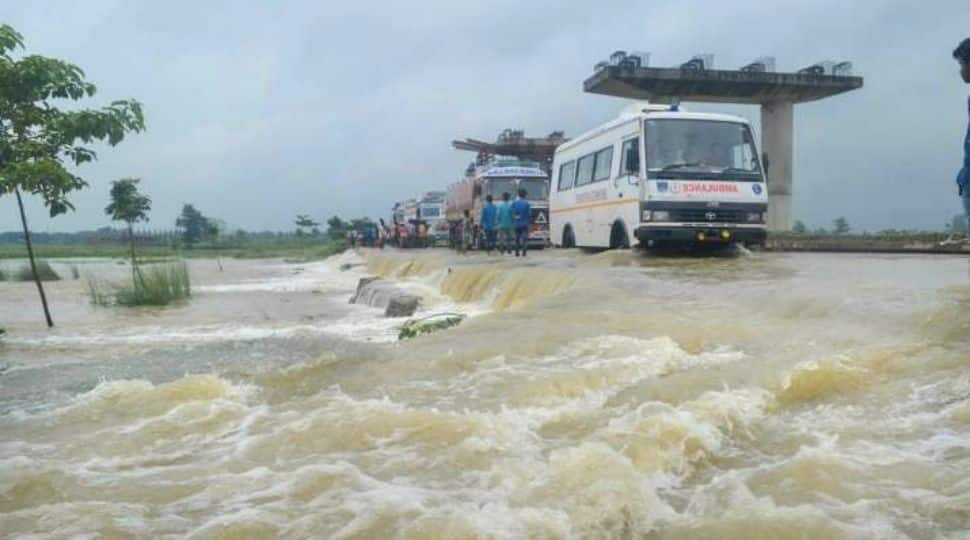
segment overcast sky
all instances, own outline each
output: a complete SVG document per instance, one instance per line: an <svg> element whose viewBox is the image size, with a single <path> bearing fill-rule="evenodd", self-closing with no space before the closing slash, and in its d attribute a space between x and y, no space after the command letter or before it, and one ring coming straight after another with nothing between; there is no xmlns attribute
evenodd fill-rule
<svg viewBox="0 0 970 540"><path fill-rule="evenodd" d="M35 200L27 207L33 230L68 231L110 224L103 212L111 180L127 176L142 177L144 190L154 199L151 227L171 228L182 203L191 202L204 213L245 229L291 229L295 214L386 217L392 202L445 186L460 177L472 154L451 149L450 140L467 136L491 140L505 127L524 129L528 135L544 135L556 129L573 136L611 118L624 104L623 100L582 93L582 83L597 62L616 49L652 51L652 66L677 65L698 52L715 53L715 67L737 67L765 54L777 56L778 71L792 71L822 59L852 60L866 87L853 93L795 107L794 216L815 227L845 215L856 229L939 228L960 210L954 178L961 161L969 87L961 82L951 50L970 33L968 0L862 0L613 1L599 3L557 0L460 2L212 1L47 0L0 3L0 19L24 34L28 52L67 59L81 66L100 90L89 106L132 97L144 102L148 131L100 153L99 161L78 170L92 187L73 196L78 211L51 219ZM0 230L18 229L15 203L9 196L0 198ZM758 121L757 107L687 106L694 110L728 110Z"/></svg>

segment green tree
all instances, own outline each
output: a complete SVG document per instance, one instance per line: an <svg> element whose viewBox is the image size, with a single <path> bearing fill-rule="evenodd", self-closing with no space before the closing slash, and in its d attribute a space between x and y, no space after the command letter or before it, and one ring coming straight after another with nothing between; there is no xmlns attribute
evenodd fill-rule
<svg viewBox="0 0 970 540"><path fill-rule="evenodd" d="M334 216L327 220L328 229L327 231L327 235L330 239L337 240L345 237L349 224L337 216Z"/></svg>
<svg viewBox="0 0 970 540"><path fill-rule="evenodd" d="M38 275L21 192L40 196L52 218L74 208L68 198L71 193L88 185L85 180L67 169L66 165L80 165L96 159L96 153L89 145L102 140L112 146L121 142L127 133L144 131L144 121L140 103L134 100L115 101L100 109L72 108L66 111L58 108L59 99L75 101L95 96L96 86L86 81L84 73L79 67L61 60L35 55L14 58L14 52L24 47L23 36L7 24L0 26L0 196L13 193L17 200L28 257L48 326L54 326L44 290Z"/></svg>
<svg viewBox="0 0 970 540"><path fill-rule="evenodd" d="M298 234L302 234L304 229L314 230L318 230L320 223L315 221L307 215L300 214L302 215L297 215L295 222L297 229Z"/></svg>
<svg viewBox="0 0 970 540"><path fill-rule="evenodd" d="M374 227L374 222L369 218L358 218L351 220L350 224L350 228L360 233L361 233L369 227Z"/></svg>
<svg viewBox="0 0 970 540"><path fill-rule="evenodd" d="M833 221L833 230L834 234L839 235L844 235L850 232L851 228L845 217L840 217Z"/></svg>
<svg viewBox="0 0 970 540"><path fill-rule="evenodd" d="M176 221L176 227L181 229L182 242L186 247L191 248L199 241L211 238L218 234L218 227L191 204L185 204L180 215Z"/></svg>
<svg viewBox="0 0 970 540"><path fill-rule="evenodd" d="M111 202L105 209L105 213L115 221L122 221L126 223L129 243L133 283L138 273L134 243L134 236L133 227L136 222L143 221L148 222L148 213L151 208L151 199L138 191L138 184L141 179L129 178L113 181L110 193Z"/></svg>
<svg viewBox="0 0 970 540"><path fill-rule="evenodd" d="M796 220L791 231L796 234L802 234L806 233L807 229L806 225L800 220Z"/></svg>

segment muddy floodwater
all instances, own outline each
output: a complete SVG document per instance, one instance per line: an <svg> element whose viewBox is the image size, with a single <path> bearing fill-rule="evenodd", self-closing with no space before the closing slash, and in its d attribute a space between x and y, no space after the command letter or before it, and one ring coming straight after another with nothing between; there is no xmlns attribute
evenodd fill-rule
<svg viewBox="0 0 970 540"><path fill-rule="evenodd" d="M53 264L66 279L48 286L57 328L46 331L32 284L0 282L0 325L8 330L0 345L0 536L39 538L711 538L970 538L970 263L966 257L780 254L688 258L551 250L516 259L428 251L347 253L316 263L222 260L192 260L193 297L188 304L162 309L98 308L85 299L86 275L125 277L129 269L113 261L74 261L81 279L71 279L67 261ZM398 343L400 320L382 317L387 302L402 291L423 298L417 316L456 311L468 317L457 327ZM362 291L360 304L347 303L362 276L381 277Z"/></svg>

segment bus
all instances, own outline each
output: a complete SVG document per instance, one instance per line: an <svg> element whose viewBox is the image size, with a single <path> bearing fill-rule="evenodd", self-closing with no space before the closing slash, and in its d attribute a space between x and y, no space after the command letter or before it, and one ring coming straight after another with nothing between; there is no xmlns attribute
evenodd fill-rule
<svg viewBox="0 0 970 540"><path fill-rule="evenodd" d="M765 243L768 198L765 178L749 122L745 118L721 114L688 112L678 107L635 103L622 111L619 117L559 146L555 152L550 200L550 235L555 246L567 247L604 248L655 247L740 244L756 245Z"/></svg>

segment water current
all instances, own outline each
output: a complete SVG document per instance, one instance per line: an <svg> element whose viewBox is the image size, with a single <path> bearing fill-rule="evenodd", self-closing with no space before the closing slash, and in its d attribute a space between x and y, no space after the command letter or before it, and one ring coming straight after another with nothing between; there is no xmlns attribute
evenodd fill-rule
<svg viewBox="0 0 970 540"><path fill-rule="evenodd" d="M658 257L626 252L546 251L521 259L388 250L349 252L315 264L262 261L191 261L194 297L185 305L161 309L98 308L85 299L85 274L126 276L127 268L110 261L76 261L82 278L49 284L57 328L45 330L32 284L0 282L0 412L0 536L31 538L738 538L970 538L970 264L960 257L799 254L757 254L734 257ZM388 299L402 291L422 297L418 316L447 311L468 315L457 328L398 342L400 320L382 317ZM382 278L364 289L359 304L347 303L362 276Z"/></svg>

